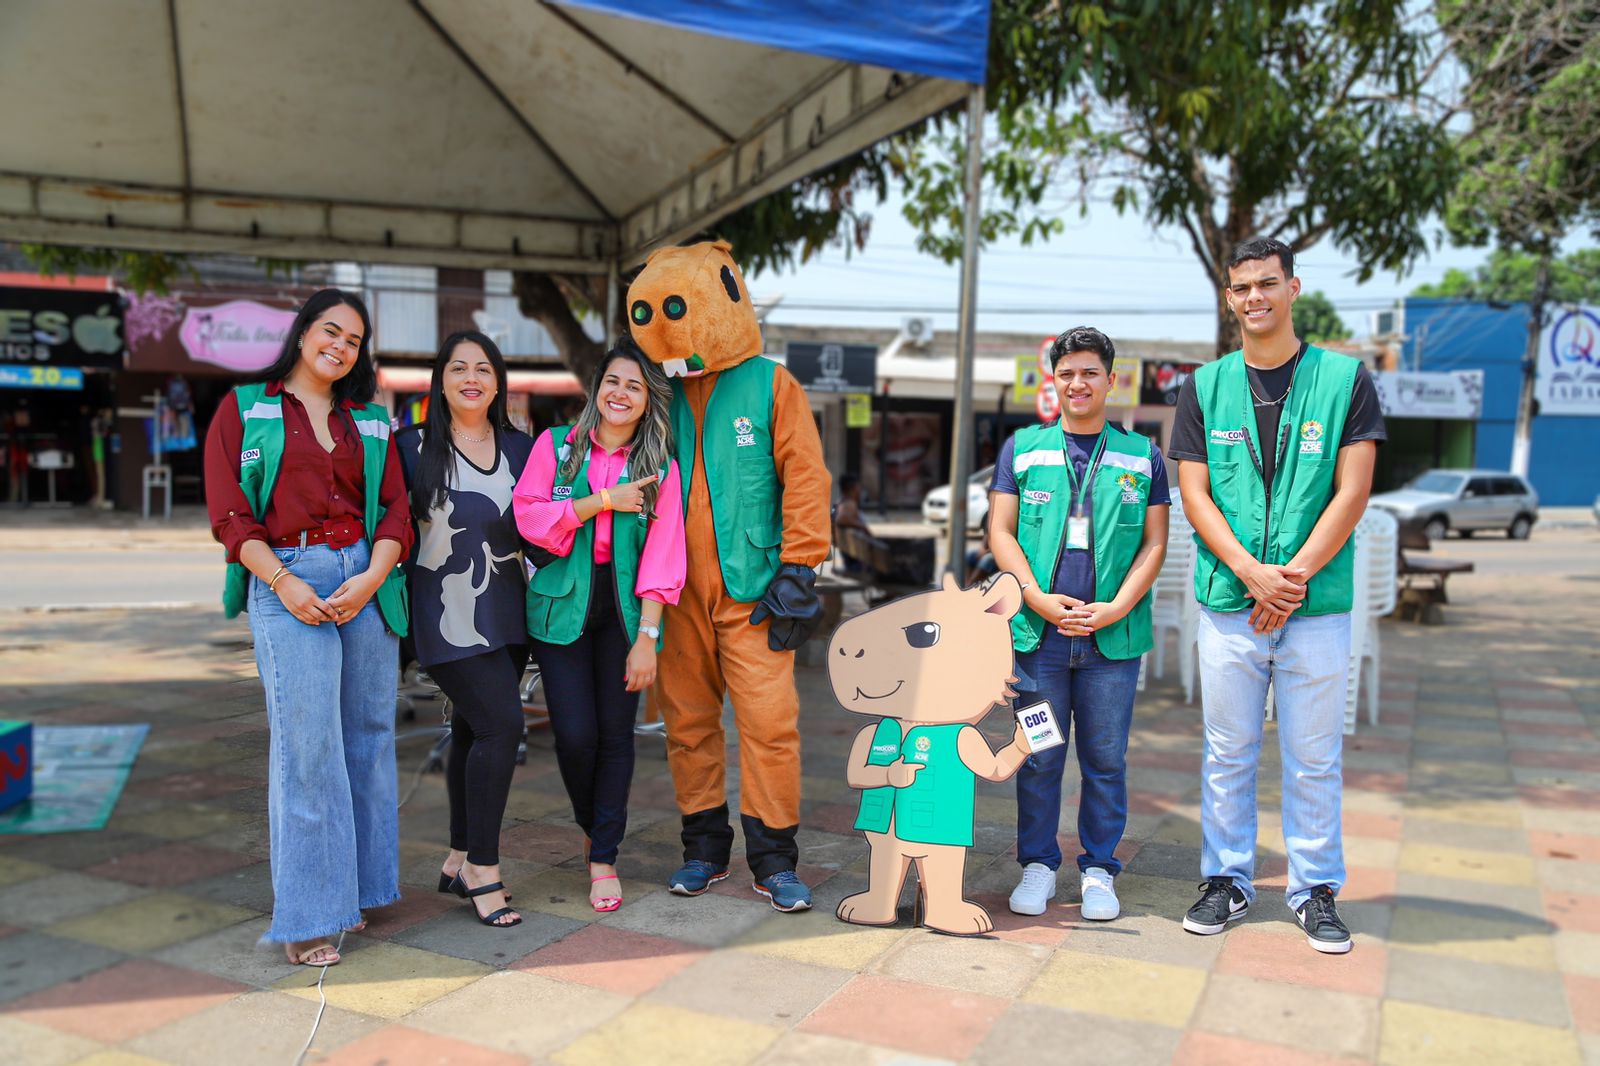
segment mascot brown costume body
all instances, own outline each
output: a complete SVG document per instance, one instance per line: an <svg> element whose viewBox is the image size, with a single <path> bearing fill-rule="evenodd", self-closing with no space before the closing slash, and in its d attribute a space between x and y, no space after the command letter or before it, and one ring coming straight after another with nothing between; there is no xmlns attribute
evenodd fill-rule
<svg viewBox="0 0 1600 1066"><path fill-rule="evenodd" d="M782 911L809 908L811 894L795 876L801 773L794 653L820 623L814 568L828 555L830 480L806 394L786 369L762 357L758 321L728 243L714 242L659 250L627 291L629 328L637 345L672 378L675 451L686 495L687 580L678 605L667 608L658 678L648 697L665 721L669 761L681 816L685 864L668 882L678 894L696 895L727 875L733 838L725 787L724 699L730 697L739 734L741 822L755 889Z"/></svg>

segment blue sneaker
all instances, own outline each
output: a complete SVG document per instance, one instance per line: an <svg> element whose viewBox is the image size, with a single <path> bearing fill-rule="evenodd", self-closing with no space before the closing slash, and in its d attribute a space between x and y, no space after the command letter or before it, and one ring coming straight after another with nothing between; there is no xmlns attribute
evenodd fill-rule
<svg viewBox="0 0 1600 1066"><path fill-rule="evenodd" d="M752 885L754 891L768 898L773 908L780 911L789 912L810 909L812 905L811 891L792 870L781 870Z"/></svg>
<svg viewBox="0 0 1600 1066"><path fill-rule="evenodd" d="M716 865L699 859L690 859L669 877L669 889L672 893L687 896L696 896L704 893L713 884L728 877L727 865Z"/></svg>

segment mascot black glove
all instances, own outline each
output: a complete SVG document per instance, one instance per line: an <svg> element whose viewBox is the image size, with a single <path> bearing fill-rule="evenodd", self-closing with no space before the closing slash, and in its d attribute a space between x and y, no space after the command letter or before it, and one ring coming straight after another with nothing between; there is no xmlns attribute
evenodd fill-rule
<svg viewBox="0 0 1600 1066"><path fill-rule="evenodd" d="M816 573L812 568L792 563L782 565L750 616L750 624L757 625L771 617L768 639L769 647L775 651L795 651L811 637L821 622L822 610L815 588Z"/></svg>

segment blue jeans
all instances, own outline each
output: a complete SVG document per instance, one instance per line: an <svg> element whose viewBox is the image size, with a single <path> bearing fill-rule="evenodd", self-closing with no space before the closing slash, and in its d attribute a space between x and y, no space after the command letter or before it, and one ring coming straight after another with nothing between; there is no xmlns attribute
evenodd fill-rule
<svg viewBox="0 0 1600 1066"><path fill-rule="evenodd" d="M346 624L307 625L294 618L262 580L251 577L249 615L259 672L265 688L270 738L268 808L274 905L273 920L265 941L293 942L328 936L359 922L361 909L384 906L399 899L397 786L394 728L399 645L385 628L375 597ZM371 552L364 541L339 550L322 545L274 550L279 560L325 599L347 578L366 570Z"/></svg>
<svg viewBox="0 0 1600 1066"><path fill-rule="evenodd" d="M1249 611L1222 613L1201 609L1198 635L1204 726L1201 820L1203 877L1229 876L1252 901L1257 831L1256 776L1264 730L1265 705L1269 681L1273 688L1282 765L1282 823L1288 861L1287 904L1297 911L1317 885L1329 885L1337 894L1345 879L1341 829L1342 745L1351 620L1348 613L1306 617L1296 614L1278 631L1259 635L1249 627Z"/></svg>
<svg viewBox="0 0 1600 1066"><path fill-rule="evenodd" d="M1091 637L1064 637L1048 626L1038 650L1018 655L1018 708L1047 699L1066 739L1075 733L1074 747L1082 777L1078 825L1079 840L1084 850L1077 860L1079 870L1100 866L1115 876L1122 868L1114 853L1122 837L1127 821L1126 757L1140 658L1113 660L1102 655ZM1016 776L1018 811L1018 862L1022 865L1039 862L1056 871L1063 861L1058 839L1062 786L1068 748L1065 743L1028 757Z"/></svg>

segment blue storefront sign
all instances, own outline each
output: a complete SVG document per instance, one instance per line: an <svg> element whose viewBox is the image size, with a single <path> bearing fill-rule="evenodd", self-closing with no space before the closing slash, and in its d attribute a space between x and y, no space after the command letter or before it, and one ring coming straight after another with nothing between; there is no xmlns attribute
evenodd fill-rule
<svg viewBox="0 0 1600 1066"><path fill-rule="evenodd" d="M84 388L84 374L80 368L49 365L21 365L0 363L0 388L33 389L46 389L80 391Z"/></svg>

